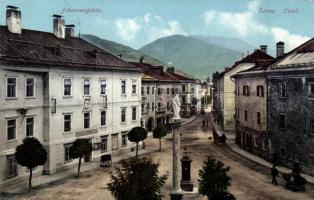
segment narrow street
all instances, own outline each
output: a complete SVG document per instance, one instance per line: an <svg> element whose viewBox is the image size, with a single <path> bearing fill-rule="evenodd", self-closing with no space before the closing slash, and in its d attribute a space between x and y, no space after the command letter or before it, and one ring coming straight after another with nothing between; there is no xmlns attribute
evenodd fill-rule
<svg viewBox="0 0 314 200"><path fill-rule="evenodd" d="M211 156L223 162L227 166L231 167L229 174L232 178L232 184L230 188L230 192L235 195L238 200L306 200L313 199L314 195L307 192L294 193L285 189L281 180L279 186L272 186L271 181L270 172L265 168L255 164L255 163L242 157L231 151L228 147L215 145L210 138L212 134L212 128L208 113L206 113L205 117L209 122L208 126L202 127L202 121L204 116L200 116L193 122L181 128L182 137L181 138L181 146L182 150L186 146L192 160L192 179L195 187L197 187L198 172L207 156ZM109 173L114 167L109 168L99 168L95 170L82 173L81 179L70 179L64 183L57 184L48 188L33 191L32 193L19 196L15 199L51 200L66 199L98 199L113 200L112 196L105 188L110 178ZM161 163L160 169L160 173L169 175L163 191L164 199L169 200L169 193L171 189L172 163L172 139L170 134L162 141L162 152L157 152L146 156ZM146 140L146 148L159 149L158 140L150 138ZM201 200L206 198L196 195L189 194L183 199L197 199ZM313 190L313 188L307 188L307 191Z"/></svg>

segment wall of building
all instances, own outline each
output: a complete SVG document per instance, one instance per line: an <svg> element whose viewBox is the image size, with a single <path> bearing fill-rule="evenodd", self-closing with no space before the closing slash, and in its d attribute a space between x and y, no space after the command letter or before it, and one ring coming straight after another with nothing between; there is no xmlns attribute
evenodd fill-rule
<svg viewBox="0 0 314 200"><path fill-rule="evenodd" d="M310 130L310 120L314 118L314 100L309 97L309 83L314 81L314 74L307 73L307 74L291 76L270 76L268 80L269 101L268 114L268 128L271 141L271 153L276 153L280 158L282 164L292 167L293 161L298 161L301 165L303 171L310 174L314 175L314 164L313 160L314 150L314 137ZM280 84L284 82L287 86L287 97L283 99L280 95ZM280 128L280 115L285 115L285 128Z"/></svg>
<svg viewBox="0 0 314 200"><path fill-rule="evenodd" d="M156 82L154 81L142 81L142 85L143 89L142 98L144 98L144 100L142 102L142 106L144 106L144 108L141 108L142 115L142 119L144 127L150 131L156 126L155 112L156 108L156 91L157 93L156 86ZM149 88L149 94L147 93L148 89L146 88Z"/></svg>
<svg viewBox="0 0 314 200"><path fill-rule="evenodd" d="M236 78L236 94L235 96L236 100L235 104L236 120L237 120L236 127L236 134L237 142L242 148L247 150L258 156L265 157L267 156L267 137L266 133L267 129L267 86L266 79L261 75L256 77L248 76L244 76ZM257 96L257 86L263 86L263 96ZM243 86L249 86L249 95L243 95ZM261 113L260 114L260 124L257 123L257 112ZM247 120L245 120L245 109L247 112Z"/></svg>
<svg viewBox="0 0 314 200"><path fill-rule="evenodd" d="M223 92L222 101L223 101L222 105L223 121L223 126L224 130L234 130L235 126L235 122L234 118L235 112L235 85L234 80L231 80L231 76L234 75L239 72L250 68L254 66L254 64L250 63L245 63L237 65L234 69L233 69L226 73L223 77L223 82L222 94Z"/></svg>
<svg viewBox="0 0 314 200"><path fill-rule="evenodd" d="M8 177L7 156L15 154L15 148L20 144L26 136L26 117L34 117L34 135L39 141L43 142L43 95L43 74L32 72L26 72L22 73L17 71L7 70L0 66L0 94L2 94L0 100L0 130L2 134L0 134L0 183L12 179L16 178L15 176L11 177ZM16 78L16 98L7 98L7 78L12 77ZM16 118L16 139L10 140L7 139L7 120ZM35 81L35 97L26 97L26 78L33 78ZM26 167L18 166L18 175L22 176L28 174ZM26 113L24 114L19 111L21 109L27 109ZM39 168L35 172L40 171L41 168Z"/></svg>

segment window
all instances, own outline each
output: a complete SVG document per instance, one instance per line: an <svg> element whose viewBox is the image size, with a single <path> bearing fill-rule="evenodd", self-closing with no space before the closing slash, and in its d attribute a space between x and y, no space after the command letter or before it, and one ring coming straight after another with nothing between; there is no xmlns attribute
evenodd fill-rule
<svg viewBox="0 0 314 200"><path fill-rule="evenodd" d="M309 83L309 89L308 87L309 93L308 91L309 94L309 98L314 98L314 83Z"/></svg>
<svg viewBox="0 0 314 200"><path fill-rule="evenodd" d="M160 111L162 109L161 104L159 101L157 104L157 110Z"/></svg>
<svg viewBox="0 0 314 200"><path fill-rule="evenodd" d="M101 148L101 152L107 152L107 147L108 149L107 145L108 141L108 137L106 136L101 136L101 146L100 144Z"/></svg>
<svg viewBox="0 0 314 200"><path fill-rule="evenodd" d="M70 79L64 79L64 96L71 96L71 86L72 82L71 84L72 80Z"/></svg>
<svg viewBox="0 0 314 200"><path fill-rule="evenodd" d="M155 92L155 88L153 86L152 88L152 94L156 93Z"/></svg>
<svg viewBox="0 0 314 200"><path fill-rule="evenodd" d="M282 98L286 98L287 96L287 90L286 83L281 83L279 84L280 94L281 99Z"/></svg>
<svg viewBox="0 0 314 200"><path fill-rule="evenodd" d="M244 120L247 121L248 119L248 114L247 110L244 110Z"/></svg>
<svg viewBox="0 0 314 200"><path fill-rule="evenodd" d="M128 146L127 145L127 139L128 141L127 137L127 133L122 133L122 147Z"/></svg>
<svg viewBox="0 0 314 200"><path fill-rule="evenodd" d="M101 126L106 126L106 111L104 110L102 111L101 112Z"/></svg>
<svg viewBox="0 0 314 200"><path fill-rule="evenodd" d="M162 94L162 89L160 88L158 88L158 91L157 91L159 95Z"/></svg>
<svg viewBox="0 0 314 200"><path fill-rule="evenodd" d="M141 87L141 94L144 95L144 87Z"/></svg>
<svg viewBox="0 0 314 200"><path fill-rule="evenodd" d="M7 120L7 140L12 140L16 139L16 119L9 119L11 120Z"/></svg>
<svg viewBox="0 0 314 200"><path fill-rule="evenodd" d="M170 88L167 88L167 94L170 94Z"/></svg>
<svg viewBox="0 0 314 200"><path fill-rule="evenodd" d="M249 86L243 86L243 95L248 96L249 96Z"/></svg>
<svg viewBox="0 0 314 200"><path fill-rule="evenodd" d="M106 93L106 80L101 80L100 83L101 95L105 95Z"/></svg>
<svg viewBox="0 0 314 200"><path fill-rule="evenodd" d="M90 80L84 80L84 95L90 95Z"/></svg>
<svg viewBox="0 0 314 200"><path fill-rule="evenodd" d="M126 108L121 108L121 121L122 123L126 122Z"/></svg>
<svg viewBox="0 0 314 200"><path fill-rule="evenodd" d="M286 156L286 149L282 147L280 149L280 156L283 158L287 157Z"/></svg>
<svg viewBox="0 0 314 200"><path fill-rule="evenodd" d="M65 162L69 162L73 159L70 158L70 148L72 145L72 143L68 143L70 144L64 144L64 160Z"/></svg>
<svg viewBox="0 0 314 200"><path fill-rule="evenodd" d="M310 119L310 133L313 134L314 134L314 119Z"/></svg>
<svg viewBox="0 0 314 200"><path fill-rule="evenodd" d="M71 130L71 114L65 114L64 117L64 132L70 132Z"/></svg>
<svg viewBox="0 0 314 200"><path fill-rule="evenodd" d="M146 107L147 111L150 111L150 104L151 103L147 102L147 106Z"/></svg>
<svg viewBox="0 0 314 200"><path fill-rule="evenodd" d="M258 147L258 137L256 135L254 138L254 146L257 147Z"/></svg>
<svg viewBox="0 0 314 200"><path fill-rule="evenodd" d="M114 134L116 135L112 135L112 150L118 150L119 146L118 145L118 134Z"/></svg>
<svg viewBox="0 0 314 200"><path fill-rule="evenodd" d="M151 94L150 93L150 87L147 87L147 95Z"/></svg>
<svg viewBox="0 0 314 200"><path fill-rule="evenodd" d="M121 82L121 94L125 95L126 93L126 89L125 91L126 87L126 82L127 81L123 80Z"/></svg>
<svg viewBox="0 0 314 200"><path fill-rule="evenodd" d="M7 97L11 98L16 97L16 78L7 78Z"/></svg>
<svg viewBox="0 0 314 200"><path fill-rule="evenodd" d="M237 90L236 94L239 95L240 95L240 88L241 87L237 86Z"/></svg>
<svg viewBox="0 0 314 200"><path fill-rule="evenodd" d="M310 166L314 166L314 156L313 155L309 155L309 162Z"/></svg>
<svg viewBox="0 0 314 200"><path fill-rule="evenodd" d="M133 121L137 120L137 108L136 107L132 107L132 119Z"/></svg>
<svg viewBox="0 0 314 200"><path fill-rule="evenodd" d="M132 94L136 94L136 87L137 89L136 81L132 81Z"/></svg>
<svg viewBox="0 0 314 200"><path fill-rule="evenodd" d="M279 117L279 127L280 129L284 129L285 127L285 115L280 114Z"/></svg>
<svg viewBox="0 0 314 200"><path fill-rule="evenodd" d="M167 108L168 111L170 108L170 102L167 102L167 106L166 104Z"/></svg>
<svg viewBox="0 0 314 200"><path fill-rule="evenodd" d="M186 88L186 86L184 84L182 87L182 92L185 92Z"/></svg>
<svg viewBox="0 0 314 200"><path fill-rule="evenodd" d="M257 96L262 97L264 97L264 87L260 85L258 86L257 87Z"/></svg>
<svg viewBox="0 0 314 200"><path fill-rule="evenodd" d="M175 89L173 88L171 88L171 94L174 95L175 93Z"/></svg>
<svg viewBox="0 0 314 200"><path fill-rule="evenodd" d="M260 125L261 123L261 113L259 112L257 112L257 125Z"/></svg>
<svg viewBox="0 0 314 200"><path fill-rule="evenodd" d="M237 111L238 119L240 119L240 109L238 107Z"/></svg>
<svg viewBox="0 0 314 200"><path fill-rule="evenodd" d="M85 114L84 112L84 129L90 128L90 112L86 112Z"/></svg>
<svg viewBox="0 0 314 200"><path fill-rule="evenodd" d="M18 166L16 160L15 155L8 155L7 158L7 175L8 177L12 177L17 176L17 168Z"/></svg>
<svg viewBox="0 0 314 200"><path fill-rule="evenodd" d="M30 137L34 136L34 117L30 117L26 118L26 137Z"/></svg>
<svg viewBox="0 0 314 200"><path fill-rule="evenodd" d="M141 106L141 112L144 113L145 109L145 103L142 103Z"/></svg>
<svg viewBox="0 0 314 200"><path fill-rule="evenodd" d="M152 111L156 110L155 109L155 105L156 104L152 103Z"/></svg>
<svg viewBox="0 0 314 200"><path fill-rule="evenodd" d="M34 94L34 79L28 78L26 80L26 97L32 97L36 96Z"/></svg>

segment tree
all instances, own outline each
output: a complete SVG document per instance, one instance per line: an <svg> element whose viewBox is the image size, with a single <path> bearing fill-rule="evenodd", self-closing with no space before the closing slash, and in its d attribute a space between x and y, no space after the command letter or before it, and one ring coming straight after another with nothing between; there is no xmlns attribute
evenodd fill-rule
<svg viewBox="0 0 314 200"><path fill-rule="evenodd" d="M92 151L92 145L89 141L88 139L77 139L70 148L69 150L69 154L70 158L75 159L79 159L78 169L77 173L77 177L79 177L80 170L81 164L81 160L83 156L88 156Z"/></svg>
<svg viewBox="0 0 314 200"><path fill-rule="evenodd" d="M128 140L132 142L135 142L136 144L136 159L138 156L138 145L140 141L142 141L147 138L147 132L144 128L140 127L134 127L128 134Z"/></svg>
<svg viewBox="0 0 314 200"><path fill-rule="evenodd" d="M231 179L227 174L227 173L230 169L230 167L224 167L223 163L214 159L210 157L209 156L205 162L204 160L204 164L203 167L199 172L200 179L198 180L199 184L199 193L207 196L208 200L234 200L235 198L233 195L228 192L228 187L232 184L230 183Z"/></svg>
<svg viewBox="0 0 314 200"><path fill-rule="evenodd" d="M16 147L15 157L18 164L23 165L21 166L27 167L30 173L29 178L29 190L33 189L32 188L32 173L33 169L41 165L44 165L47 159L47 153L40 142L34 137L30 137L32 138L26 138L24 139L22 144Z"/></svg>
<svg viewBox="0 0 314 200"><path fill-rule="evenodd" d="M160 125L156 127L153 131L153 138L158 138L159 140L159 150L161 153L161 138L167 135L168 131L168 130L164 125Z"/></svg>
<svg viewBox="0 0 314 200"><path fill-rule="evenodd" d="M120 168L116 167L114 172L111 175L111 180L107 185L107 189L109 190L116 200L161 200L163 196L161 194L161 190L166 181L167 177L166 175L158 176L158 169L161 163L155 163L150 159L143 158L141 159L134 159L127 161L123 161Z"/></svg>

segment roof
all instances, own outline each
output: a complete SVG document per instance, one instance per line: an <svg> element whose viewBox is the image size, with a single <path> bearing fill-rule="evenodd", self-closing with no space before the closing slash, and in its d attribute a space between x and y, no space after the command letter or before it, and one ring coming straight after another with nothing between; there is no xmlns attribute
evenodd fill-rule
<svg viewBox="0 0 314 200"><path fill-rule="evenodd" d="M248 55L239 61L235 62L235 64L231 67L226 69L225 71L221 72L218 76L218 78L222 77L223 75L235 68L240 64L247 63L254 63L256 64L258 62L268 62L273 60L274 58L266 53L258 49L259 50L256 50L252 53Z"/></svg>
<svg viewBox="0 0 314 200"><path fill-rule="evenodd" d="M144 74L152 77L158 80L159 81L175 82L179 82L179 79L178 79L174 76L172 74L168 73L163 70L163 66L154 66L150 64L146 63L130 62L132 64L140 68L144 71Z"/></svg>
<svg viewBox="0 0 314 200"><path fill-rule="evenodd" d="M130 64L102 49L78 37L57 38L54 33L23 29L21 34L16 34L9 32L6 26L0 26L0 62L4 62L10 64L14 64L42 66L57 66L73 68L104 69L106 69L140 71L140 69Z"/></svg>
<svg viewBox="0 0 314 200"><path fill-rule="evenodd" d="M267 68L269 69L267 69L269 72L274 71L295 71L314 70L314 37L306 42L292 50L283 56L274 63Z"/></svg>
<svg viewBox="0 0 314 200"><path fill-rule="evenodd" d="M179 74L175 72L173 73L169 73L181 81L194 82L195 82L195 79L190 78L186 76Z"/></svg>

